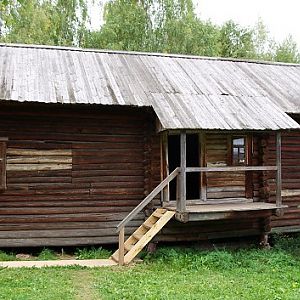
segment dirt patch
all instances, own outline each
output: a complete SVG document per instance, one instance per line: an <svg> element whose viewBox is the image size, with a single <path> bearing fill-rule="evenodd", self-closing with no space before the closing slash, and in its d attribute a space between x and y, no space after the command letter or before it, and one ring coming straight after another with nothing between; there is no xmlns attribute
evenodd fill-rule
<svg viewBox="0 0 300 300"><path fill-rule="evenodd" d="M72 276L73 278L73 283L75 291L75 299L78 300L83 300L81 299L88 300L96 300L101 298L97 297L96 292L94 286L94 280L92 274L88 271L90 270L79 270L74 272Z"/></svg>

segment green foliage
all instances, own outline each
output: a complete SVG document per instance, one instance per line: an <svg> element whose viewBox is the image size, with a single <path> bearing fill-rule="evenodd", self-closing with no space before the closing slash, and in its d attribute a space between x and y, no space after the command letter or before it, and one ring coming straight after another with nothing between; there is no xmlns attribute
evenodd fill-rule
<svg viewBox="0 0 300 300"><path fill-rule="evenodd" d="M220 37L221 49L220 53L222 57L243 58L251 58L255 57L255 47L254 43L253 34L254 34L252 29L244 28L237 24L232 21L227 21L222 27L220 31Z"/></svg>
<svg viewBox="0 0 300 300"><path fill-rule="evenodd" d="M130 268L122 268L117 271L108 269L102 270L95 270L95 285L98 290L99 297L105 299L114 299L118 298L127 299L244 299L249 300L278 299L300 299L300 262L299 257L294 257L285 249L276 249L268 251L254 249L231 251L224 249L212 251L201 251L194 249L175 249L166 247L158 250L154 255L148 256L143 264Z"/></svg>
<svg viewBox="0 0 300 300"><path fill-rule="evenodd" d="M110 257L112 253L110 253L112 252L101 247L97 248L93 247L90 248L76 249L75 255L77 259L105 259Z"/></svg>
<svg viewBox="0 0 300 300"><path fill-rule="evenodd" d="M2 35L1 40L5 42L19 43L36 44L61 45L80 45L83 40L83 34L87 17L86 1L80 0L28 0L24 1L18 0L8 0L0 6L0 14L3 25L1 29Z"/></svg>
<svg viewBox="0 0 300 300"><path fill-rule="evenodd" d="M127 267L99 268L91 269L76 267L69 268L17 269L0 269L0 299L56 299L92 298L97 299L179 299L221 300L225 299L236 300L242 299L249 300L263 300L267 299L284 300L300 299L300 235L293 238L282 234L274 237L274 247L270 250L261 250L256 248L231 251L224 248L211 251L200 251L194 248L181 248L161 247L156 253L147 255L143 263ZM80 253L87 253L90 259L90 252L96 252L100 250L95 248L91 251L85 250Z"/></svg>
<svg viewBox="0 0 300 300"><path fill-rule="evenodd" d="M43 269L31 269L24 268L20 269L4 269L0 270L0 300L55 300L59 299L68 300L74 299L75 290L72 284L72 279L69 275L70 271L66 269L45 268Z"/></svg>
<svg viewBox="0 0 300 300"><path fill-rule="evenodd" d="M39 254L37 257L37 260L43 260L41 261L48 260L57 260L58 258L58 257L54 251L50 249L46 248L44 248Z"/></svg>
<svg viewBox="0 0 300 300"><path fill-rule="evenodd" d="M164 0L160 1L150 0L141 1L131 0L115 0L107 3L105 7L104 18L105 22L100 31L92 32L87 32L86 38L85 47L94 48L102 48L118 50L128 50L191 54L208 55L213 56L218 54L218 49L219 45L218 40L219 33L217 27L210 22L202 22L195 16L193 5L191 0Z"/></svg>
<svg viewBox="0 0 300 300"><path fill-rule="evenodd" d="M9 261L16 260L15 254L13 253L9 253L2 251L0 251L0 261Z"/></svg>
<svg viewBox="0 0 300 300"><path fill-rule="evenodd" d="M252 28L243 27L231 21L226 22L223 26L219 27L209 22L205 22L197 17L191 0L111 0L105 5L104 16L104 24L99 31L86 32L86 38L84 46L90 48L102 48L118 50L129 50L171 53L240 58L300 62L296 44L289 38L279 46L270 38L269 33L261 20Z"/></svg>
<svg viewBox="0 0 300 300"><path fill-rule="evenodd" d="M283 42L276 47L275 60L276 61L294 63L299 63L300 61L300 54L297 48L297 44L294 41L291 36L288 36Z"/></svg>
<svg viewBox="0 0 300 300"><path fill-rule="evenodd" d="M281 43L277 43L271 38L265 26L261 20L252 28L243 27L230 20L221 26L216 25L209 21L203 21L196 15L192 0L110 0L105 4L104 15L104 25L97 31L88 30L87 0L1 0L0 5L0 41L5 42L37 44L62 45L67 46L73 45L91 48L103 48L115 50L124 50L201 55L279 61L296 63L300 61L300 55L296 44L290 36Z"/></svg>
<svg viewBox="0 0 300 300"><path fill-rule="evenodd" d="M284 234L278 234L273 236L274 240L274 249L278 250L279 251L284 251L294 256L294 257L298 257L300 260L300 234L299 234L292 236Z"/></svg>

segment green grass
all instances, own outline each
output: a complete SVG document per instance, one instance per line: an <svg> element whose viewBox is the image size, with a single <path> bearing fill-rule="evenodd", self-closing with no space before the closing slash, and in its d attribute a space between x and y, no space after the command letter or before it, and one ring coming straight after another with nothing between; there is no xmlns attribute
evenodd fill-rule
<svg viewBox="0 0 300 300"><path fill-rule="evenodd" d="M76 259L105 259L110 257L112 253L112 252L105 249L101 247L98 248L92 247L90 248L77 249L75 253Z"/></svg>
<svg viewBox="0 0 300 300"><path fill-rule="evenodd" d="M11 253L7 253L3 251L0 251L0 261L6 261L17 260L15 256L15 254Z"/></svg>
<svg viewBox="0 0 300 300"><path fill-rule="evenodd" d="M50 249L44 248L39 254L36 259L37 260L45 261L46 260L57 260L58 258L57 254L52 250Z"/></svg>
<svg viewBox="0 0 300 300"><path fill-rule="evenodd" d="M0 300L40 300L65 299L63 300L74 299L74 293L75 295L72 279L68 273L71 272L64 269L47 268L43 269L27 269L4 269L0 270Z"/></svg>
<svg viewBox="0 0 300 300"><path fill-rule="evenodd" d="M91 269L77 268L22 269L16 270L4 269L0 270L0 299L26 300L45 299L185 299L215 299L276 300L300 300L300 238L275 237L275 246L269 251L254 248L250 249L230 250L222 249L211 251L202 251L190 248L161 247L154 255L146 255L143 263L128 267L102 268ZM102 249L94 249L77 251L77 256L83 258L93 258L98 255L110 254Z"/></svg>

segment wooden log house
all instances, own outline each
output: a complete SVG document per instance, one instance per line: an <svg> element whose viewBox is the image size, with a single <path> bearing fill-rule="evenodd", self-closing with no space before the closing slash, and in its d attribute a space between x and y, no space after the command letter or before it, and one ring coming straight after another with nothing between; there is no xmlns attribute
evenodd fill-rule
<svg viewBox="0 0 300 300"><path fill-rule="evenodd" d="M88 50L42 46L2 44L0 48L0 247L51 246L105 244L120 242L121 247L115 259L127 262L155 235L160 241L185 241L253 235L261 235L264 242L269 232L300 231L300 65L175 55ZM125 243L124 235L131 236Z"/></svg>

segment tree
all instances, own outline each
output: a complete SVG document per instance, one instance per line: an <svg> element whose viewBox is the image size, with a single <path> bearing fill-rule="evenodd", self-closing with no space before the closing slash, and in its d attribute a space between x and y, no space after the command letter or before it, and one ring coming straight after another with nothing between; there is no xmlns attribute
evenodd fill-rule
<svg viewBox="0 0 300 300"><path fill-rule="evenodd" d="M293 40L292 36L288 36L281 44L277 45L274 60L276 61L294 63L300 63L300 56L299 51L298 51L296 42Z"/></svg>
<svg viewBox="0 0 300 300"><path fill-rule="evenodd" d="M253 29L253 40L255 48L255 58L259 60L265 60L269 61L274 60L276 44L274 40L270 37L270 34L266 26L263 22L261 18L259 18L257 23L256 24Z"/></svg>
<svg viewBox="0 0 300 300"><path fill-rule="evenodd" d="M82 42L84 29L87 16L85 1L81 0L30 0L5 0L0 7L1 19L3 24L1 40L6 42L44 44L57 45L80 45Z"/></svg>
<svg viewBox="0 0 300 300"><path fill-rule="evenodd" d="M230 20L225 23L220 30L220 39L221 49L220 53L222 57L243 58L254 58L255 56L254 34L253 29L249 28L244 28Z"/></svg>
<svg viewBox="0 0 300 300"><path fill-rule="evenodd" d="M95 48L105 48L123 50L132 50L157 52L178 53L206 55L216 55L218 52L218 27L209 22L203 22L198 19L194 12L192 0L146 0L142 1L134 0L112 0L106 4L104 15L104 24L99 32L88 32L85 46Z"/></svg>
<svg viewBox="0 0 300 300"><path fill-rule="evenodd" d="M93 48L103 48L117 50L132 50L147 51L148 49L150 31L149 20L146 10L142 2L131 0L119 0L113 1L107 3L104 10L104 21L105 23L99 32L88 32L86 35L86 39L85 46Z"/></svg>

